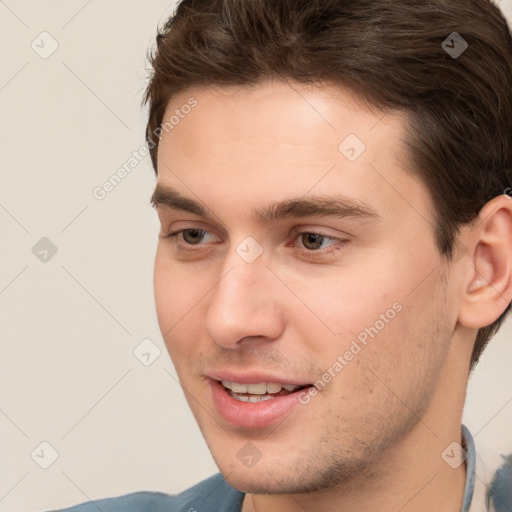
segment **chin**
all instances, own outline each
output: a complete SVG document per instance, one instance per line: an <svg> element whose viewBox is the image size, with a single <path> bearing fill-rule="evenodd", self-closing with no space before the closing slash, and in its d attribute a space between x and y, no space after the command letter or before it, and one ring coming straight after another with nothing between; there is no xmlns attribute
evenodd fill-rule
<svg viewBox="0 0 512 512"><path fill-rule="evenodd" d="M240 460L228 461L222 461L214 457L221 473L230 486L242 492L252 494L295 494L319 492L336 487L343 487L351 482L355 478L363 474L372 466L369 459L361 460L317 460L313 457L301 457L299 463L295 460L261 460L251 468L240 467Z"/></svg>

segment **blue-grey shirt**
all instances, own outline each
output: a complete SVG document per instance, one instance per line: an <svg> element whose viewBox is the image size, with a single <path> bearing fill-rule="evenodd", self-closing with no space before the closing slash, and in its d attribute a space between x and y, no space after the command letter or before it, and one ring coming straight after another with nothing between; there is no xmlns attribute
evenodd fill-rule
<svg viewBox="0 0 512 512"><path fill-rule="evenodd" d="M207 479L176 496L155 492L138 492L115 498L103 499L86 503L62 510L59 512L240 512L244 496L242 492L236 490L229 485L219 473ZM476 454L473 438L467 428L463 426L462 431L465 448L467 452L465 492L461 512L512 512L512 456L497 458L489 464ZM502 465L496 465L498 459Z"/></svg>

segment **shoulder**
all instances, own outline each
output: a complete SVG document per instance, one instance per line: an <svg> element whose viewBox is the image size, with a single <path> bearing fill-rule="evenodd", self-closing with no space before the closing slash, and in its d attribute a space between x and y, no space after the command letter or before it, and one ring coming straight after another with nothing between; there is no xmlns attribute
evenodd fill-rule
<svg viewBox="0 0 512 512"><path fill-rule="evenodd" d="M224 479L221 474L217 474L203 481L180 494L176 499L179 500L179 508L175 508L177 512L217 512L221 510L224 512L240 512L244 496L244 493L234 489Z"/></svg>
<svg viewBox="0 0 512 512"><path fill-rule="evenodd" d="M99 510L103 512L133 512L131 511L158 512L169 511L169 505L175 503L176 497L171 496L163 493L153 492L137 492L114 498L110 498L91 501L54 512L98 512Z"/></svg>
<svg viewBox="0 0 512 512"><path fill-rule="evenodd" d="M512 504L512 454L506 456L502 456L503 463L494 474L490 486L488 487L487 500L488 505L492 504L493 508L496 512L505 512L509 511Z"/></svg>
<svg viewBox="0 0 512 512"><path fill-rule="evenodd" d="M244 494L230 487L220 474L216 474L181 493L175 496L157 492L138 492L114 498L110 498L93 501L55 512L96 512L100 511L105 512L195 512L199 511L204 512L222 510L226 512L240 512Z"/></svg>

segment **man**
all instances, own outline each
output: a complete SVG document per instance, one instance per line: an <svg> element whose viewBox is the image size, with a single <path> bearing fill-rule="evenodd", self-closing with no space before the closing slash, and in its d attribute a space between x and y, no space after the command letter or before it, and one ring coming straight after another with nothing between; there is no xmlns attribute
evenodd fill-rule
<svg viewBox="0 0 512 512"><path fill-rule="evenodd" d="M512 289L512 37L499 9L488 0L378 1L309 0L184 0L160 33L153 61L154 72L144 98L149 104L147 139L158 180L152 199L162 229L155 261L154 285L159 326L188 401L221 473L176 497L155 493L140 493L78 506L72 511L327 511L436 512L512 510L512 465L508 457L482 481L475 469L477 458L470 432L460 424L469 373L510 308Z"/></svg>

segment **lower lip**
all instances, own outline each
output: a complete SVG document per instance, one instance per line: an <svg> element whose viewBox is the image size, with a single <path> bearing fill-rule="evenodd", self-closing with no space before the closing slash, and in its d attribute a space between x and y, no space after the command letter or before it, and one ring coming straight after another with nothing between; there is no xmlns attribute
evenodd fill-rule
<svg viewBox="0 0 512 512"><path fill-rule="evenodd" d="M305 392L303 390L255 403L241 401L231 397L225 388L217 381L211 380L210 383L214 406L224 420L233 425L240 427L257 429L267 427L282 421L289 415L296 406L300 405L298 398L300 393Z"/></svg>

